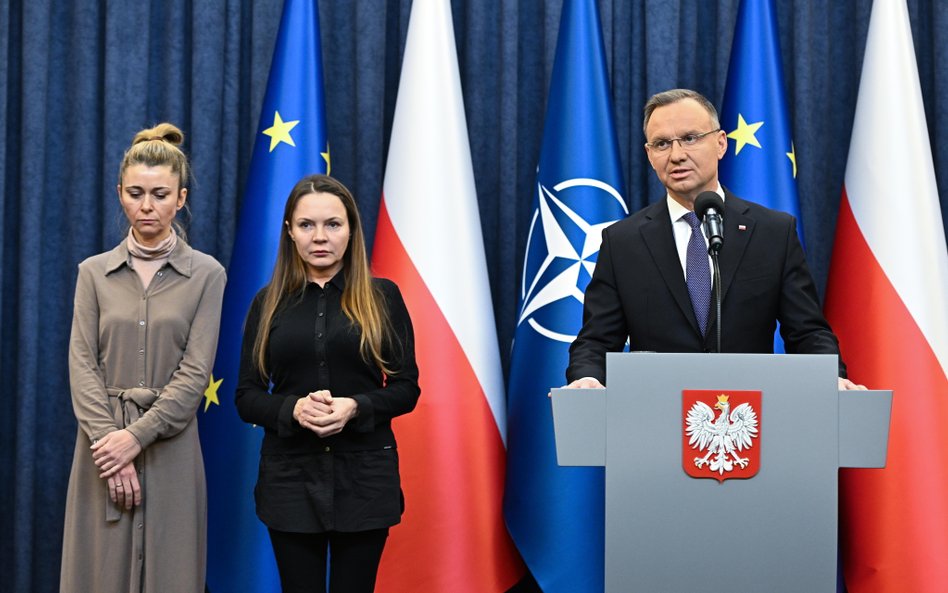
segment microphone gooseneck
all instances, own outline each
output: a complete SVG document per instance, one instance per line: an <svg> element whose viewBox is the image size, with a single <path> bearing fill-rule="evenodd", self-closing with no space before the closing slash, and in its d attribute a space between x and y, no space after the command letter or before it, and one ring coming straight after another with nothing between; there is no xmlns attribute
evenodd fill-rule
<svg viewBox="0 0 948 593"><path fill-rule="evenodd" d="M722 198L716 193L711 191L701 192L696 199L694 211L699 220L703 223L709 242L708 250L711 255L718 253L723 245L723 222L724 204Z"/></svg>

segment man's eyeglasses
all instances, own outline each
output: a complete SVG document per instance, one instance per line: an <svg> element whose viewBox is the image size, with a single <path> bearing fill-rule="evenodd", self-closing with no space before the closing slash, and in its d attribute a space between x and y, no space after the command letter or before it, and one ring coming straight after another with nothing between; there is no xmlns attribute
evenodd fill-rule
<svg viewBox="0 0 948 593"><path fill-rule="evenodd" d="M686 149L696 145L702 139L721 130L722 129L718 128L704 133L693 133L680 137L667 139L663 138L659 138L645 144L645 146L659 153L670 150L674 142L678 141L680 146Z"/></svg>

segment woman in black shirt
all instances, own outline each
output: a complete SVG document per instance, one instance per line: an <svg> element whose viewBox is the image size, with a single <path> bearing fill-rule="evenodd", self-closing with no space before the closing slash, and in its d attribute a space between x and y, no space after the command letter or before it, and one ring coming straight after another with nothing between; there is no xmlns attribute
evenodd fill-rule
<svg viewBox="0 0 948 593"><path fill-rule="evenodd" d="M330 556L329 592L372 592L388 528L399 522L403 508L396 447L390 419L413 410L419 395L411 321L397 286L388 280L371 278L362 229L354 199L345 186L329 176L313 175L299 181L287 199L277 260L270 283L256 295L246 321L236 402L241 419L265 428L255 498L258 517L268 526L284 592L325 591L327 548Z"/></svg>

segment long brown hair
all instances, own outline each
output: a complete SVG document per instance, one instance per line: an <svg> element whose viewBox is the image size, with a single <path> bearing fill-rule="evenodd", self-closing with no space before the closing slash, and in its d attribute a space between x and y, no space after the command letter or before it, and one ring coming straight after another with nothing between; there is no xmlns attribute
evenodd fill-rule
<svg viewBox="0 0 948 593"><path fill-rule="evenodd" d="M280 231L280 239L277 257L271 280L264 290L262 308L253 349L253 360L261 376L268 377L264 356L268 346L270 327L277 312L293 296L300 297L307 282L306 267L287 231L298 203L304 196L316 193L327 193L339 197L346 211L350 233L349 243L343 258L343 269L345 273L345 283L341 302L342 310L352 323L361 327L360 352L365 362L374 362L387 376L396 372L383 357L384 346L393 344L393 330L384 297L374 285L368 261L361 222L354 198L348 189L334 178L324 175L312 175L303 178L294 186L287 199Z"/></svg>

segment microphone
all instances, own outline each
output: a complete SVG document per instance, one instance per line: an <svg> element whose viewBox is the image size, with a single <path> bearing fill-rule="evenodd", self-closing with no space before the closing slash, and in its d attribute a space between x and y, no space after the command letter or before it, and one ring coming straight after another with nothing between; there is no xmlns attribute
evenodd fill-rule
<svg viewBox="0 0 948 593"><path fill-rule="evenodd" d="M695 201L694 210L697 217L702 221L709 240L709 246L708 250L709 254L717 254L723 246L723 223L724 203L720 196L716 193L712 191L705 191L698 195Z"/></svg>

